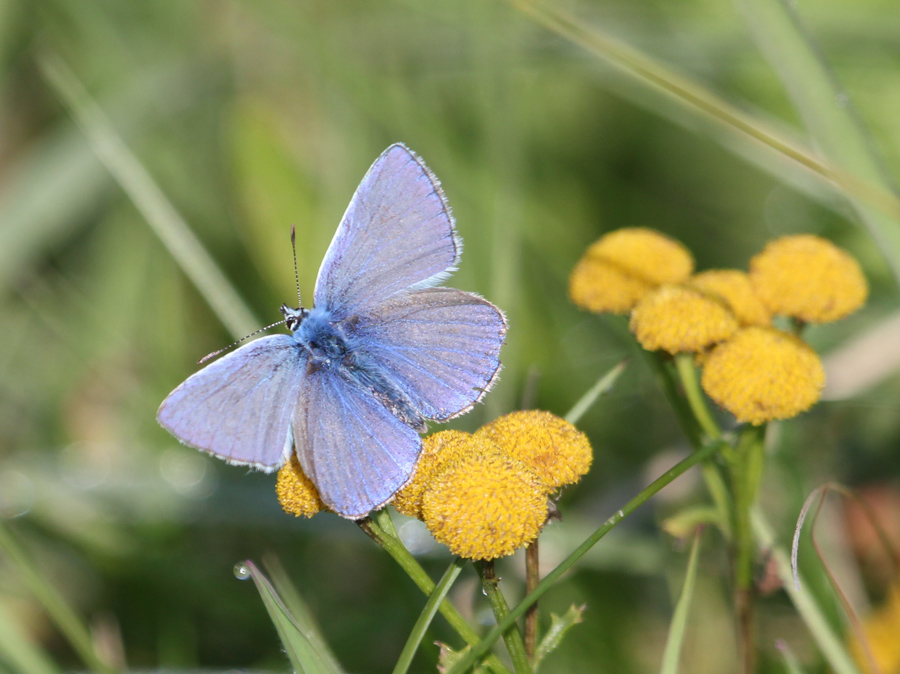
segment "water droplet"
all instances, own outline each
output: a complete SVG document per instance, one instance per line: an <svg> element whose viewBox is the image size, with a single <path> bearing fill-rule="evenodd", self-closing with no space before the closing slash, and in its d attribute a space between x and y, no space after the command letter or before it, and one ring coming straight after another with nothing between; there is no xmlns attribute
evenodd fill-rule
<svg viewBox="0 0 900 674"><path fill-rule="evenodd" d="M240 580L246 580L251 577L251 573L249 568L246 563L242 562L238 562L234 567L233 572L236 578Z"/></svg>

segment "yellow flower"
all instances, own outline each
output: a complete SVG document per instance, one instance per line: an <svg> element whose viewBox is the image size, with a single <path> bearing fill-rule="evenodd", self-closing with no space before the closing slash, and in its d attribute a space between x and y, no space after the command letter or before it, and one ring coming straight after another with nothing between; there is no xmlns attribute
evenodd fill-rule
<svg viewBox="0 0 900 674"><path fill-rule="evenodd" d="M880 674L900 674L900 617L900 584L893 587L884 605L868 617L863 623L862 630L872 656ZM849 640L850 651L862 673L866 674L874 674L863 646L853 635Z"/></svg>
<svg viewBox="0 0 900 674"><path fill-rule="evenodd" d="M513 412L503 416L484 426L476 432L474 436L488 438L504 453L525 463L537 474L548 493L564 485L575 483L589 470L592 460L592 450L589 440L574 425L546 411L531 410Z"/></svg>
<svg viewBox="0 0 900 674"><path fill-rule="evenodd" d="M468 454L447 466L429 485L423 494L422 505L423 520L437 541L447 546L453 554L467 558L488 560L511 554L536 538L547 518L548 506L543 485L538 478L525 464L489 447L481 453Z"/></svg>
<svg viewBox="0 0 900 674"><path fill-rule="evenodd" d="M392 502L397 511L405 515L422 519L422 496L434 478L449 465L467 454L479 451L484 443L473 443L473 435L464 432L453 430L444 430L423 438L421 452L414 477L396 494Z"/></svg>
<svg viewBox="0 0 900 674"><path fill-rule="evenodd" d="M627 314L644 295L652 290L654 286L627 273L617 266L602 259L590 257L586 255L577 264L570 277L569 286L569 297L576 306L597 313L609 312L619 314Z"/></svg>
<svg viewBox="0 0 900 674"><path fill-rule="evenodd" d="M276 493L284 511L298 516L311 517L321 511L326 509L315 486L303 472L295 455L278 472L276 484Z"/></svg>
<svg viewBox="0 0 900 674"><path fill-rule="evenodd" d="M571 274L569 285L570 298L577 306L596 312L628 313L647 292L664 283L679 283L687 279L693 270L693 260L691 254L682 244L656 231L645 228L624 228L607 234L590 246Z"/></svg>
<svg viewBox="0 0 900 674"><path fill-rule="evenodd" d="M813 235L795 235L780 238L770 242L750 263L750 278L759 296L772 313L794 317L806 322L819 323L832 321L845 317L860 307L865 302L868 292L867 282L858 264L851 256L828 241Z"/></svg>
<svg viewBox="0 0 900 674"><path fill-rule="evenodd" d="M704 365L701 381L702 387L715 402L729 411L741 422L748 422L757 425L770 420L790 418L808 409L818 400L825 382L824 369L815 351L799 338L783 331L765 327L751 327L740 330L731 339L717 346L709 355Z"/></svg>
<svg viewBox="0 0 900 674"><path fill-rule="evenodd" d="M712 295L722 300L734 314L741 326L760 325L770 325L771 317L767 309L756 293L747 274L739 270L725 269L721 270L710 270L699 273L690 278L686 285Z"/></svg>
<svg viewBox="0 0 900 674"><path fill-rule="evenodd" d="M671 353L696 352L731 336L738 328L738 321L723 303L700 291L682 286L666 285L654 291L641 300L632 313L630 323L631 330L644 348L651 351L661 349Z"/></svg>

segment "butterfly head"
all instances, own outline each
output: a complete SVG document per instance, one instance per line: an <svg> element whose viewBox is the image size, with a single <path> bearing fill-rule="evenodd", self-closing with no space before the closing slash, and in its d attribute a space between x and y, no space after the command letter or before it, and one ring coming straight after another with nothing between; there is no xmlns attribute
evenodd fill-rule
<svg viewBox="0 0 900 674"><path fill-rule="evenodd" d="M295 309L282 304L280 310L284 317L286 326L290 331L295 332L303 321L308 317L310 310L302 307Z"/></svg>

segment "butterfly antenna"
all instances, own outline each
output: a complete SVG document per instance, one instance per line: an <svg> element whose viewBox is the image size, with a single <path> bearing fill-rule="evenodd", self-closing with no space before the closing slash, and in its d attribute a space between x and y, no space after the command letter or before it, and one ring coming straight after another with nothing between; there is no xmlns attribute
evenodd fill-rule
<svg viewBox="0 0 900 674"><path fill-rule="evenodd" d="M298 307L302 307L302 303L300 289L296 250L295 239L295 225L292 224L291 231L291 242L292 248L295 278L298 300Z"/></svg>
<svg viewBox="0 0 900 674"><path fill-rule="evenodd" d="M234 342L228 346L213 352L205 356L198 361L198 364L202 364L222 353L229 350L253 336L277 326L285 323L287 319L285 319L259 329Z"/></svg>

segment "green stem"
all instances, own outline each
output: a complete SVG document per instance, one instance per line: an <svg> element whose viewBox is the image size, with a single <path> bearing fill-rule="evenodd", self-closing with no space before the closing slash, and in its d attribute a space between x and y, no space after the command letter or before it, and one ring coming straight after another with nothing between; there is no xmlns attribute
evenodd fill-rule
<svg viewBox="0 0 900 674"><path fill-rule="evenodd" d="M689 405L694 416L700 426L709 438L714 440L721 437L721 430L713 418L707 405L698 380L693 358L693 354L682 353L675 356L676 367Z"/></svg>
<svg viewBox="0 0 900 674"><path fill-rule="evenodd" d="M95 652L90 634L75 612L51 584L38 572L33 563L6 527L0 522L0 548L18 569L32 593L43 606L53 621L88 668L99 674L116 674L117 670L100 659Z"/></svg>
<svg viewBox="0 0 900 674"><path fill-rule="evenodd" d="M751 523L751 512L755 502L761 478L764 455L764 442L765 426L747 426L742 431L734 459L731 463L733 497L734 501L733 520L735 555L735 602L742 667L745 674L751 674L755 668L754 591L753 571L756 549Z"/></svg>
<svg viewBox="0 0 900 674"><path fill-rule="evenodd" d="M703 446L669 470L643 490L601 526L561 563L546 576L531 593L527 596L477 644L448 670L445 674L461 674L474 665L478 658L488 651L496 641L534 602L557 582L559 578L624 518L689 469L714 455L725 443L721 441L715 441Z"/></svg>
<svg viewBox="0 0 900 674"><path fill-rule="evenodd" d="M700 447L703 443L701 427L689 404L679 390L671 365L660 352L645 352L656 376L657 382L664 393L676 415L684 433L695 448Z"/></svg>
<svg viewBox="0 0 900 674"><path fill-rule="evenodd" d="M696 383L696 373L690 363L690 371L683 375L681 370L685 365L672 366L659 352L648 353L659 384L674 410L682 428L695 450L702 446L704 433L710 437L721 437L718 427L713 423L716 433L711 433L702 426L695 411L696 399L699 398L701 409L707 410L698 386L691 386L690 382ZM718 518L724 537L731 539L731 501L726 482L718 466L712 463L705 463L702 467L702 475L718 512ZM730 444L723 444L721 450L724 455L729 456L733 454ZM678 384L680 378L686 394L681 394ZM695 402L690 401L691 396L695 397ZM676 379L676 371L680 377Z"/></svg>
<svg viewBox="0 0 900 674"><path fill-rule="evenodd" d="M504 620L509 614L509 608L503 595L499 588L499 580L495 573L493 560L479 562L475 564L481 578L483 588L498 623ZM503 633L503 638L510 656L516 674L530 674L531 670L523 639L517 626L514 622Z"/></svg>
<svg viewBox="0 0 900 674"><path fill-rule="evenodd" d="M414 656L422 640L438 609L464 566L465 562L462 558L457 557L450 565L428 599L415 625L393 670L393 674L405 674L408 670Z"/></svg>
<svg viewBox="0 0 900 674"><path fill-rule="evenodd" d="M535 589L540 580L539 539L538 537L526 547L525 559L526 573L526 593L529 593ZM539 615L537 601L527 611L525 617L525 649L529 662L533 662L538 642Z"/></svg>
<svg viewBox="0 0 900 674"><path fill-rule="evenodd" d="M400 541L395 532L394 526L387 509L383 508L364 519L358 522L359 526L391 556L424 594L429 595L434 591L435 584L422 567ZM466 643L472 646L479 643L480 636L465 620L450 602L445 599L440 603L439 612ZM495 655L489 654L484 658L484 662L496 674L510 674L509 671Z"/></svg>

